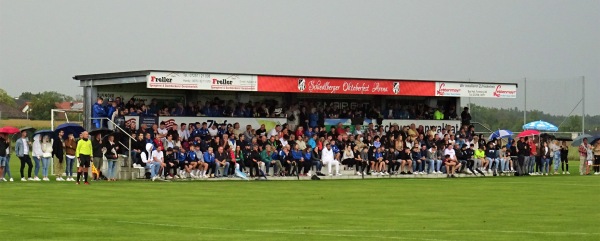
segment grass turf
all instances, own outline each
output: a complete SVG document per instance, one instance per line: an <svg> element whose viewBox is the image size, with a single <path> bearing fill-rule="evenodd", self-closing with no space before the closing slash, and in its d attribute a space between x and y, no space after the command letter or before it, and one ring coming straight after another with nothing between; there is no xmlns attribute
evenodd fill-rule
<svg viewBox="0 0 600 241"><path fill-rule="evenodd" d="M127 181L93 183L89 186L77 186L71 182L26 182L0 183L0 237L5 240L266 240L600 240L598 201L600 197L600 177L571 175L571 176L434 179L392 179L305 181L289 181L165 182ZM16 166L13 170L13 178L19 174ZM572 169L577 169L577 163L572 163Z"/></svg>

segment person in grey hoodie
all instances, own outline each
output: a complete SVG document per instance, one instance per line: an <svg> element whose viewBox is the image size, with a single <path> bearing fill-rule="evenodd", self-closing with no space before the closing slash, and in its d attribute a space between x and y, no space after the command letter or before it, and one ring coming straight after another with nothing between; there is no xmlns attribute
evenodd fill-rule
<svg viewBox="0 0 600 241"><path fill-rule="evenodd" d="M38 176L39 175L40 165L40 161L41 163L43 153L42 148L40 137L40 135L35 135L33 139L34 139L34 141L32 145L32 155L35 163L34 172L34 176L32 180L37 181L41 181Z"/></svg>

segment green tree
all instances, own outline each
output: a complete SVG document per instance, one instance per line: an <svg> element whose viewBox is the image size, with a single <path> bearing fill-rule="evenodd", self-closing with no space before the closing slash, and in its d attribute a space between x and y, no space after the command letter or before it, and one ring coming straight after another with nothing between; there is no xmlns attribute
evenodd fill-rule
<svg viewBox="0 0 600 241"><path fill-rule="evenodd" d="M36 95L37 94L34 94L30 92L22 92L20 96L17 98L20 100L30 101L34 99Z"/></svg>
<svg viewBox="0 0 600 241"><path fill-rule="evenodd" d="M8 105L12 107L16 107L17 105L13 98L9 95L8 94L5 90L0 88L0 103Z"/></svg>
<svg viewBox="0 0 600 241"><path fill-rule="evenodd" d="M31 115L34 119L43 120L49 120L51 117L50 110L56 108L56 103L58 103L72 99L72 97L61 94L54 91L48 91L36 94L35 94L32 100L31 109L32 107Z"/></svg>

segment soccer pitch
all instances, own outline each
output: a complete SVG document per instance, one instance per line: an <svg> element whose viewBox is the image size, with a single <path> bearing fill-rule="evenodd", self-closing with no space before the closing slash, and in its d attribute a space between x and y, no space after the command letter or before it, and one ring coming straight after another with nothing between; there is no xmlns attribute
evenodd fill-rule
<svg viewBox="0 0 600 241"><path fill-rule="evenodd" d="M76 185L72 182L26 182L0 183L0 239L5 240L429 240L434 241L457 240L600 240L598 202L600 198L600 178L596 176L556 176L414 179L327 180L317 181L236 181L158 182L140 181L94 182L90 186Z"/></svg>

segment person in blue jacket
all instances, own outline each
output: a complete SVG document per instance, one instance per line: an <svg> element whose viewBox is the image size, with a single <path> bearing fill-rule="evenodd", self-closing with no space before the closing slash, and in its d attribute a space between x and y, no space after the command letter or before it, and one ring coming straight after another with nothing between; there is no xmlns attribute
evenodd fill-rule
<svg viewBox="0 0 600 241"><path fill-rule="evenodd" d="M291 152L293 160L294 160L295 164L296 170L292 170L292 174L295 171L299 172L304 162L303 153L304 152L300 149L298 144L295 144ZM299 173L298 175L300 175Z"/></svg>
<svg viewBox="0 0 600 241"><path fill-rule="evenodd" d="M204 162L208 164L208 169L206 173L208 174L208 170L212 170L213 174L212 172L210 175L211 178L215 177L215 174L217 171L215 164L215 157L212 146L207 148L209 149L205 152L204 153Z"/></svg>
<svg viewBox="0 0 600 241"><path fill-rule="evenodd" d="M311 112L309 115L309 127L316 128L318 124L319 116L315 108L313 108L312 107Z"/></svg>
<svg viewBox="0 0 600 241"><path fill-rule="evenodd" d="M95 118L106 118L109 116L108 115L103 105L103 98L98 96L97 101L97 102L93 104L92 109L92 117ZM105 120L99 119L93 119L93 121L92 121L96 128L100 128L106 126L106 124Z"/></svg>

